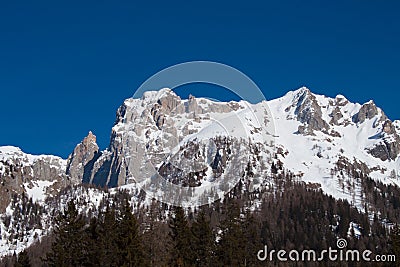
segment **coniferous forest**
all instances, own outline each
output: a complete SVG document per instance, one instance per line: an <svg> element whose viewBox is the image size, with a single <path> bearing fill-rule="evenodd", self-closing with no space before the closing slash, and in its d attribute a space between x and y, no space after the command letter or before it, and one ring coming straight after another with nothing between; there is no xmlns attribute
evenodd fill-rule
<svg viewBox="0 0 400 267"><path fill-rule="evenodd" d="M364 195L372 201L376 207L381 207L385 215L370 214L370 208L360 211L346 201L337 200L302 182L295 181L287 174L285 178L277 176L274 188L248 193L241 182L221 201L192 209L168 206L154 200L149 206L132 205L131 196L127 191L120 190L109 198L103 199L97 211L81 211L77 200L70 200L62 211L54 214L53 230L51 235L44 237L21 253L4 258L1 263L2 266L242 266L343 266L343 262L298 262L284 263L276 261L270 262L262 262L257 259L257 252L267 246L276 250L307 249L321 250L336 246L337 238L346 238L349 248L362 250L369 249L375 254L387 255L400 253L400 229L396 226L390 231L383 221L382 216L393 222L399 222L399 189L395 187L389 188L366 178L363 184ZM22 204L26 210L32 210L36 206L26 199ZM351 223L359 225L360 236L348 227ZM365 262L349 262L348 266L365 266ZM35 212L40 216L41 208L35 208ZM377 189L390 193L380 194ZM390 264L380 266L394 266Z"/></svg>

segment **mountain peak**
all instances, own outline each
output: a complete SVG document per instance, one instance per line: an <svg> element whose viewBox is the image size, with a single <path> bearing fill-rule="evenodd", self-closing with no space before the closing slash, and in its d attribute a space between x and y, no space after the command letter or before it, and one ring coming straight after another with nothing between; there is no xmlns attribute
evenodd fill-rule
<svg viewBox="0 0 400 267"><path fill-rule="evenodd" d="M93 131L89 131L88 135L83 139L82 143L83 143L87 146L89 146L89 144L96 144L96 136L91 132Z"/></svg>
<svg viewBox="0 0 400 267"><path fill-rule="evenodd" d="M306 93L311 93L311 90L305 86L303 86L298 89L293 92Z"/></svg>
<svg viewBox="0 0 400 267"><path fill-rule="evenodd" d="M301 87L295 90L289 91L282 97L280 99L279 97L280 101L288 102L290 105L294 104L295 106L297 102L305 100L307 97L312 96L314 95L309 88L305 87Z"/></svg>
<svg viewBox="0 0 400 267"><path fill-rule="evenodd" d="M363 105L371 105L376 106L375 102L372 100L370 100Z"/></svg>
<svg viewBox="0 0 400 267"><path fill-rule="evenodd" d="M362 105L358 113L353 116L353 122L356 123L363 123L365 120L374 118L374 117L379 115L379 108L375 105L374 101L370 100L370 101Z"/></svg>
<svg viewBox="0 0 400 267"><path fill-rule="evenodd" d="M22 151L19 147L11 146L0 146L0 154L7 154L22 153Z"/></svg>
<svg viewBox="0 0 400 267"><path fill-rule="evenodd" d="M165 96L166 96L170 95L177 96L175 92L172 89L168 88L161 88L163 89L152 91L147 91L143 93L142 100L146 100L151 101L157 100Z"/></svg>
<svg viewBox="0 0 400 267"><path fill-rule="evenodd" d="M288 92L287 95L289 94L296 97L296 96L299 97L303 95L308 95L313 94L310 89L304 86L302 87L301 87L295 90L291 91Z"/></svg>
<svg viewBox="0 0 400 267"><path fill-rule="evenodd" d="M344 95L340 94L336 95L335 99L338 100L347 100L347 99Z"/></svg>
<svg viewBox="0 0 400 267"><path fill-rule="evenodd" d="M84 173L84 166L88 164L92 159L96 157L99 151L99 148L96 142L96 137L90 130L88 135L83 139L81 143L76 146L73 152L69 157L67 161L66 174L70 176L73 180L78 181L82 181Z"/></svg>

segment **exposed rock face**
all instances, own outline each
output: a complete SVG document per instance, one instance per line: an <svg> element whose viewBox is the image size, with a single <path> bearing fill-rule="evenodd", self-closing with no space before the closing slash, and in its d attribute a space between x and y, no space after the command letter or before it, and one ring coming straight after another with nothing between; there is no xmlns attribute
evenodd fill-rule
<svg viewBox="0 0 400 267"><path fill-rule="evenodd" d="M340 109L337 105L336 107L330 115L331 119L330 123L336 125L340 125L339 120L343 118L343 114L342 114Z"/></svg>
<svg viewBox="0 0 400 267"><path fill-rule="evenodd" d="M382 130L381 134L382 140L379 144L368 150L370 154L377 158L379 158L384 161L389 160L395 160L400 153L400 137L397 133L395 127L391 121L388 119L382 124Z"/></svg>
<svg viewBox="0 0 400 267"><path fill-rule="evenodd" d="M389 159L391 160L395 160L399 152L399 148L398 144L392 143L382 142L382 143L369 150L369 153L373 156L382 160L385 161Z"/></svg>
<svg viewBox="0 0 400 267"><path fill-rule="evenodd" d="M391 121L387 119L384 123L383 126L383 131L385 134L392 135L397 135L397 133L395 127L392 122L393 121Z"/></svg>
<svg viewBox="0 0 400 267"><path fill-rule="evenodd" d="M12 147L0 147L0 212L4 212L14 194L21 194L34 187L38 187L39 193L42 188L47 195L55 194L62 188L68 185L78 183L81 181L72 181L65 173L65 168L66 164L65 160L55 156L35 156L24 153L18 148ZM39 181L44 181L47 186L39 188L38 186Z"/></svg>
<svg viewBox="0 0 400 267"><path fill-rule="evenodd" d="M353 116L353 122L356 123L362 123L367 119L371 119L379 114L378 112L378 108L377 107L373 101L370 101L362 106L358 113Z"/></svg>
<svg viewBox="0 0 400 267"><path fill-rule="evenodd" d="M181 104L181 98L174 93L170 90L166 92L157 102L161 107L162 111L167 114L171 113L173 110L177 113L182 113L184 110L182 105ZM178 111L175 111L176 110L174 109L178 109Z"/></svg>
<svg viewBox="0 0 400 267"><path fill-rule="evenodd" d="M373 125L374 128L381 128L381 133L376 136L381 140L376 144L372 147L366 149L370 154L376 158L380 159L384 161L389 160L395 160L400 152L400 138L396 131L396 130L392 123L383 112L377 107L373 101L369 101L368 103L362 105L358 112L352 117L352 121L357 124L361 124L368 120L375 118Z"/></svg>
<svg viewBox="0 0 400 267"><path fill-rule="evenodd" d="M198 104L196 98L194 96L190 95L188 100L187 109L186 107L186 112L191 113L195 114L193 115L199 114L203 114L203 110L202 109Z"/></svg>
<svg viewBox="0 0 400 267"><path fill-rule="evenodd" d="M159 169L160 174L174 184L180 184L183 186L197 186L201 185L202 181L207 175L207 171L211 171L214 179L219 177L227 170L225 170L228 160L235 156L232 155L232 151L237 151L240 144L234 140L226 137L212 138L212 143L216 150L216 154L210 153L206 153L207 149L210 145L210 141L202 142L192 142L186 143L179 153L174 156L178 159L167 163L163 163ZM179 168L178 166L185 166L185 162L192 166L194 166L193 162L199 162L195 168L195 171L190 170L188 171L183 168ZM208 162L208 164L204 164L204 162Z"/></svg>
<svg viewBox="0 0 400 267"><path fill-rule="evenodd" d="M326 140L332 140L331 137L338 138L346 137L343 135L348 133L341 127L352 127L357 136L363 136L365 132L371 132L370 140L375 140L373 145L361 147L375 158L385 161L389 161L396 160L400 153L400 140L399 131L387 117L382 110L377 107L372 100L362 105L351 103L342 95L338 95L334 99L322 96L312 94L308 89L303 87L293 92L289 92L285 97L285 103L292 103L288 106L284 106L287 120L296 120L301 123L297 128L297 133L306 136L315 136L317 131L330 136ZM364 143L363 139L358 141Z"/></svg>
<svg viewBox="0 0 400 267"><path fill-rule="evenodd" d="M126 170L123 152L123 142L121 137L119 133L114 130L112 132L110 147L97 158L94 159L96 160L93 164L93 168L91 171L90 175L85 177L85 182L87 182L102 186L116 187L122 185L126 183Z"/></svg>
<svg viewBox="0 0 400 267"><path fill-rule="evenodd" d="M210 113L228 113L245 109L245 104L232 102L228 103L219 103L204 99L197 99L191 95L188 100L183 100L169 89L162 89L161 91L145 93L141 99L127 99L117 111L117 118L112 131L111 141L108 149L92 157L90 173L84 172L84 182L105 186L114 187L126 184L131 182L140 175L140 166L146 160L142 157L146 154L151 156L152 165L157 167L159 173L166 176L171 175L171 182L182 182L185 186L199 183L193 181L194 176L204 175L207 170L220 175L222 171L220 167L227 163L223 144L220 148L222 152L210 160L209 166L197 172L184 175L180 175L179 165L183 164L181 160L174 165L164 163L164 147L172 148L177 146L187 135L198 133L200 125L211 122ZM135 155L136 169L128 171L125 156L127 150ZM182 148L183 161L195 145ZM204 161L207 157L202 156L197 157L196 161ZM201 145L203 150L209 145ZM239 155L246 155L245 152ZM90 164L83 164L84 167ZM262 109L260 104L260 113Z"/></svg>
<svg viewBox="0 0 400 267"><path fill-rule="evenodd" d="M348 104L349 102L345 97L341 95L337 95L335 98L335 105L339 107L342 107Z"/></svg>
<svg viewBox="0 0 400 267"><path fill-rule="evenodd" d="M67 163L66 174L71 177L72 180L82 181L84 177L85 167L97 156L99 152L99 148L96 142L96 136L91 132L89 132L88 136L84 138L82 142L76 146L72 154L68 157Z"/></svg>
<svg viewBox="0 0 400 267"><path fill-rule="evenodd" d="M158 99L157 103L153 104L153 106L151 109L151 114L156 125L161 130L166 120L166 116L173 112L177 114L182 114L180 113L184 112L184 107L181 103L181 101L180 97L170 92L167 92L166 94L159 99Z"/></svg>
<svg viewBox="0 0 400 267"><path fill-rule="evenodd" d="M322 119L322 114L321 107L319 106L315 96L306 88L302 88L299 92L295 100L292 105L292 107L296 107L295 112L296 117L297 115L297 120L304 124L298 128L298 133L305 135L313 135L315 131L329 131L329 124Z"/></svg>
<svg viewBox="0 0 400 267"><path fill-rule="evenodd" d="M123 152L124 140L123 135L126 133L118 131L116 127L118 125L128 123L126 122L138 121L131 130L137 135L146 135L145 129L139 121L143 123L150 122L154 123L154 127L161 128L164 126L165 120L165 114L162 112L168 112L176 106L176 100L163 98L149 106L143 107L147 112L140 113L138 109L132 109L131 106L133 99L127 99L117 110L115 123L111 133L110 144L107 150L98 152L97 144L92 151L96 153L90 153L86 164L82 165L85 167L78 173L83 175L82 181L85 183L92 183L101 186L116 187L127 183L127 172ZM144 105L146 99L146 95L144 95L142 99ZM150 134L149 130L146 134Z"/></svg>

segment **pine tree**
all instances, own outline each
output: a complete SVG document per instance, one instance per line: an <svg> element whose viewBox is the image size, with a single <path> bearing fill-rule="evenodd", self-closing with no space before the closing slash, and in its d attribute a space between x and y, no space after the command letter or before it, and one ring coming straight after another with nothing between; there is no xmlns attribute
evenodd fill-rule
<svg viewBox="0 0 400 267"><path fill-rule="evenodd" d="M191 233L186 216L185 215L183 208L179 207L174 207L174 216L170 220L169 227L170 225L171 232L170 234L174 244L171 253L171 259L170 266L192 266L194 261L192 252L190 248Z"/></svg>
<svg viewBox="0 0 400 267"><path fill-rule="evenodd" d="M131 207L127 199L126 198L123 207L121 220L118 223L118 236L117 245L119 254L120 266L125 266L129 267L138 266L146 266L148 265L144 254L144 250L142 246L142 242L141 237L139 231L139 226L137 221L134 215L133 215Z"/></svg>
<svg viewBox="0 0 400 267"><path fill-rule="evenodd" d="M11 261L6 262L6 263L5 267L11 266L15 265L15 264L17 261L17 256L15 250L14 252L10 260Z"/></svg>
<svg viewBox="0 0 400 267"><path fill-rule="evenodd" d="M195 266L212 266L213 260L213 255L215 248L215 237L210 225L210 223L206 218L205 212L202 209L197 216L197 220L193 223L191 228L193 241L192 242L192 249L195 254Z"/></svg>
<svg viewBox="0 0 400 267"><path fill-rule="evenodd" d="M84 266L100 266L101 264L100 257L101 259L102 252L102 248L100 244L101 237L100 236L100 224L97 218L98 217L93 217L90 221L89 225L85 231L85 237L87 240L88 253L85 261Z"/></svg>
<svg viewBox="0 0 400 267"><path fill-rule="evenodd" d="M243 223L242 221L243 229L243 235L245 242L245 266L253 266L258 263L256 255L260 247L262 247L260 226L257 222L254 214L247 210Z"/></svg>
<svg viewBox="0 0 400 267"><path fill-rule="evenodd" d="M393 228L390 235L390 238L392 249L393 252L396 257L396 259L400 259L400 227L397 223ZM396 266L400 266L400 264L398 261Z"/></svg>
<svg viewBox="0 0 400 267"><path fill-rule="evenodd" d="M118 266L118 255L116 251L116 244L118 236L117 235L117 230L118 226L117 224L115 208L107 204L106 210L102 216L101 220L99 224L99 232L100 238L98 246L99 246L100 254L99 258L103 266Z"/></svg>
<svg viewBox="0 0 400 267"><path fill-rule="evenodd" d="M234 199L226 199L227 203L225 206L225 219L221 222L220 231L220 239L217 245L217 254L220 265L225 266L243 266L245 263L245 240L243 232L241 228L240 213L239 207L237 203Z"/></svg>
<svg viewBox="0 0 400 267"><path fill-rule="evenodd" d="M55 240L52 245L50 252L46 256L45 261L50 266L64 267L65 266L79 266L83 264L87 256L87 249L84 236L84 229L85 223L81 215L79 214L77 209L73 200L67 203L67 207L56 219L54 232Z"/></svg>
<svg viewBox="0 0 400 267"><path fill-rule="evenodd" d="M16 265L15 263L15 267L29 267L31 266L29 257L27 252L24 250L18 255Z"/></svg>
<svg viewBox="0 0 400 267"><path fill-rule="evenodd" d="M153 200L149 208L147 215L144 220L143 224L144 232L143 237L144 245L146 250L146 254L150 261L150 266L167 266L169 257L170 246L172 242L169 233L169 226L164 223L164 219L162 213L162 208L159 202Z"/></svg>

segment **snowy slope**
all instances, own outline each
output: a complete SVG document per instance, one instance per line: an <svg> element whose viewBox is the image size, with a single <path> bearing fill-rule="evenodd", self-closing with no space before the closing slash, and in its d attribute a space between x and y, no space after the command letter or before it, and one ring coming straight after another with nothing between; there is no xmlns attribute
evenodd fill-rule
<svg viewBox="0 0 400 267"><path fill-rule="evenodd" d="M74 200L80 213L86 213L99 209L100 202L106 198L111 198L117 191L111 189L109 193L93 188L86 188L81 186L77 186L66 190L60 198L48 199L44 201L40 199L39 204L32 208L32 204L29 204L29 200L20 196L13 202L8 205L6 211L1 215L0 226L1 239L0 240L0 258L15 253L17 254L49 234L52 230L53 226L53 220L66 206L69 200ZM33 190L38 192L31 192L34 197L42 196L41 190L45 184L43 181L38 181L38 188ZM137 202L137 199L132 199L132 202Z"/></svg>
<svg viewBox="0 0 400 267"><path fill-rule="evenodd" d="M71 182L65 174L66 168L66 160L56 156L48 155L33 155L25 153L19 148L11 146L2 146L0 149L0 177L1 185L0 189L1 197L0 210L4 211L5 207L10 203L11 197L15 194L19 195L23 193L34 200L41 202L48 196L56 193Z"/></svg>
<svg viewBox="0 0 400 267"><path fill-rule="evenodd" d="M387 184L392 183L400 186L400 178L391 176L392 171L398 172L398 159L384 161L369 154L367 150L382 141L375 137L382 133L382 125L377 126L377 122L385 115L378 107L378 114L371 119L367 119L362 123L353 123L353 118L360 110L363 105L351 103L343 96L339 95L334 99L319 95L315 95L318 104L322 110L322 119L328 123L331 119L330 115L337 106L343 116L338 122L339 125L329 124L330 130L339 133L339 135L331 135L318 131L314 131L314 135L305 135L298 133L299 126L304 125L296 119L295 109L290 107L299 105L298 100L299 96L311 94L306 87L301 89L291 92L280 98L268 102L275 122L276 132L276 144L289 152L286 156L281 158L287 168L296 173L301 173L303 181L321 184L322 189L327 193L338 198L344 198L354 202L353 196L358 192L349 193L343 191L339 184L337 174L333 174L332 170L341 156L352 162L356 160L364 163L371 169L375 169L369 174L371 178ZM398 125L398 120L393 124Z"/></svg>
<svg viewBox="0 0 400 267"><path fill-rule="evenodd" d="M4 162L8 162L13 163L13 161L16 161L24 166L31 166L38 161L41 160L49 162L51 166L57 168L61 170L65 170L66 166L66 160L60 157L52 155L33 155L23 152L19 147L9 146L0 146L0 174L4 172L4 170L1 166L4 166Z"/></svg>

